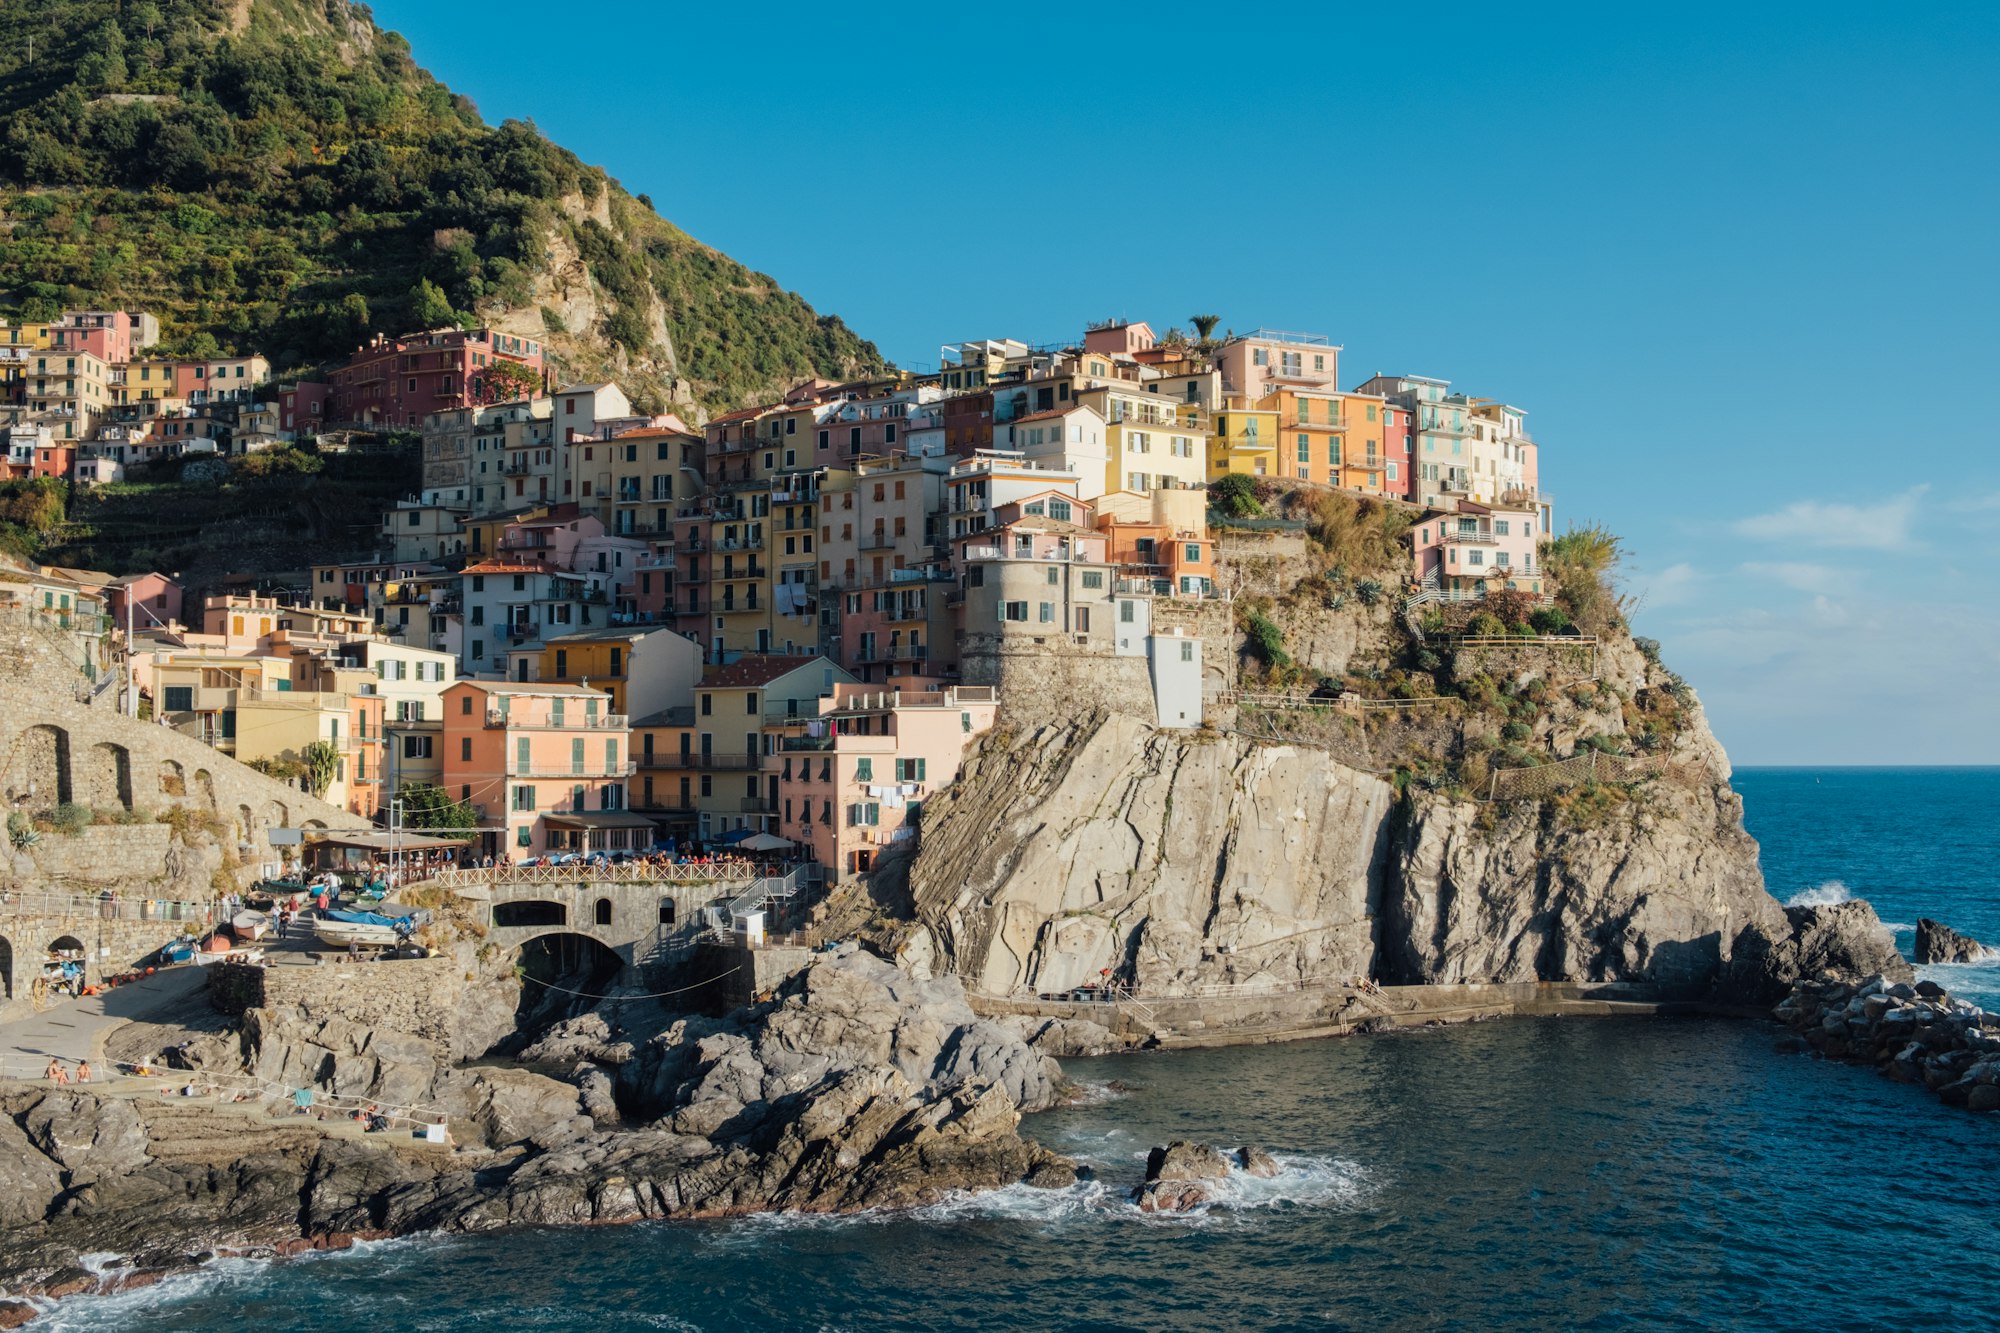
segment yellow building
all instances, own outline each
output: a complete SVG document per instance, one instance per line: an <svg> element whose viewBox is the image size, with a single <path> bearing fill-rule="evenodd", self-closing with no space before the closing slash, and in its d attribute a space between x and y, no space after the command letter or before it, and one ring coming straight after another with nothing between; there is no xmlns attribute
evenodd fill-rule
<svg viewBox="0 0 2000 1333"><path fill-rule="evenodd" d="M332 781L321 798L368 818L381 806L384 763L383 699L374 692L375 673L362 668L339 667L306 656L184 655L157 662L153 668L156 713L168 724L242 761L302 761L307 747L318 740L330 741L340 752Z"/></svg>
<svg viewBox="0 0 2000 1333"><path fill-rule="evenodd" d="M584 685L609 693L612 713L640 717L689 703L702 670L702 653L699 645L669 628L645 624L594 629L548 638L542 648L537 679L542 682Z"/></svg>
<svg viewBox="0 0 2000 1333"><path fill-rule="evenodd" d="M61 439L78 440L94 438L97 426L111 404L110 368L102 359L85 350L56 352L37 351L25 361L24 380L26 401L31 413L53 415L61 424L55 432Z"/></svg>
<svg viewBox="0 0 2000 1333"><path fill-rule="evenodd" d="M1103 385L1077 391L1075 402L1095 409L1105 421L1105 493L1124 491L1145 495L1153 490L1203 486L1207 479L1209 444L1205 415L1199 405L1180 402L1134 387Z"/></svg>
<svg viewBox="0 0 2000 1333"><path fill-rule="evenodd" d="M48 349L52 324L40 322L13 324L0 319L0 391L0 397L12 398L14 386L20 384L25 375L31 351Z"/></svg>
<svg viewBox="0 0 2000 1333"><path fill-rule="evenodd" d="M1233 472L1257 476L1291 475L1281 464L1279 455L1280 417L1275 408L1252 407L1237 399L1217 410L1214 416L1214 429L1208 440L1209 454L1208 479L1212 481Z"/></svg>

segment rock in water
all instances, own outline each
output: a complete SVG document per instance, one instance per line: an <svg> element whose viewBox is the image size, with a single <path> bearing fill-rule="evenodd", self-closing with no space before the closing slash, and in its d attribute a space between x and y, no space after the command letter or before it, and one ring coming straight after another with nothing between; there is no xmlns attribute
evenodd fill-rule
<svg viewBox="0 0 2000 1333"><path fill-rule="evenodd" d="M2000 1086L1989 1084L1979 1084L1970 1089L1967 1096L1966 1109L1975 1112L1989 1112L2000 1110Z"/></svg>
<svg viewBox="0 0 2000 1333"><path fill-rule="evenodd" d="M1940 922L1927 918L1919 918L1916 927L1914 953L1918 964L1943 964L1979 962L1990 956L1991 952L1977 940L1959 933Z"/></svg>
<svg viewBox="0 0 2000 1333"><path fill-rule="evenodd" d="M1269 1153L1258 1147L1246 1146L1237 1151L1236 1155L1238 1167L1249 1175L1261 1178L1275 1178L1280 1172L1279 1164Z"/></svg>
<svg viewBox="0 0 2000 1333"><path fill-rule="evenodd" d="M1184 1212L1208 1202L1211 1196L1203 1181L1226 1178L1230 1170L1229 1162L1213 1146L1187 1141L1174 1141L1162 1147L1155 1147L1149 1155L1145 1183L1134 1193L1134 1202L1143 1212Z"/></svg>
<svg viewBox="0 0 2000 1333"><path fill-rule="evenodd" d="M1225 1178L1229 1173L1229 1164L1222 1154L1209 1145L1183 1141L1174 1141L1163 1147L1156 1147L1149 1154L1146 1176L1147 1182L1196 1180Z"/></svg>

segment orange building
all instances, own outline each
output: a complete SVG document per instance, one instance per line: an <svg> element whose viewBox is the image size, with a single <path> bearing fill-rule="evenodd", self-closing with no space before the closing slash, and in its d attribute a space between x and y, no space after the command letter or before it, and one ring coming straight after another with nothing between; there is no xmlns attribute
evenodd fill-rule
<svg viewBox="0 0 2000 1333"><path fill-rule="evenodd" d="M607 693L574 685L461 681L444 691L443 782L448 793L479 811L483 852L501 860L519 860L552 852L646 847L652 842L652 821L627 811L626 779L632 771L627 717L611 711Z"/></svg>

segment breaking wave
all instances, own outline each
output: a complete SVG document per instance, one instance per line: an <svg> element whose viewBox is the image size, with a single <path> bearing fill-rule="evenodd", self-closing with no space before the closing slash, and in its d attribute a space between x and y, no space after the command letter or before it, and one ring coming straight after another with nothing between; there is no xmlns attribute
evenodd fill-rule
<svg viewBox="0 0 2000 1333"><path fill-rule="evenodd" d="M1854 895L1845 883L1837 879L1826 881L1817 886L1799 891L1786 900L1785 907L1822 907L1834 905L1852 900Z"/></svg>

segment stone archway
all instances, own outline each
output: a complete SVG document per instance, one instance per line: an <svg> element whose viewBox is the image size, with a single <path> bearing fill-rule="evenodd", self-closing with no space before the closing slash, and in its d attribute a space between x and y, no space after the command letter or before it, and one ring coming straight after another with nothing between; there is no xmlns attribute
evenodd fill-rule
<svg viewBox="0 0 2000 1333"><path fill-rule="evenodd" d="M625 967L619 952L592 936L574 931L551 931L523 942L516 951L517 971L523 985L517 1004L517 1027L528 1032L596 1005Z"/></svg>
<svg viewBox="0 0 2000 1333"><path fill-rule="evenodd" d="M187 793L186 772L182 765L176 761L168 759L161 761L158 767L158 776L160 792L163 796L176 797L185 797Z"/></svg>
<svg viewBox="0 0 2000 1333"><path fill-rule="evenodd" d="M494 928L542 927L565 927L568 923L566 906L559 902L540 900L519 900L494 904L492 911Z"/></svg>
<svg viewBox="0 0 2000 1333"><path fill-rule="evenodd" d="M607 897L601 897L596 900L594 907L594 924L600 927L608 927L612 925L614 908L612 900Z"/></svg>
<svg viewBox="0 0 2000 1333"><path fill-rule="evenodd" d="M0 936L0 1002L13 999L15 992L15 967L13 946L7 938Z"/></svg>
<svg viewBox="0 0 2000 1333"><path fill-rule="evenodd" d="M86 754L81 786L85 803L101 808L115 807L132 809L134 796L130 753L125 746L110 742L101 742L92 746Z"/></svg>
<svg viewBox="0 0 2000 1333"><path fill-rule="evenodd" d="M254 845L257 839L257 828L252 809L248 804L238 806L238 822L240 829L240 841L245 845Z"/></svg>
<svg viewBox="0 0 2000 1333"><path fill-rule="evenodd" d="M263 809L263 823L266 828L283 828L289 826L290 819L288 807L284 803L274 799L266 802Z"/></svg>
<svg viewBox="0 0 2000 1333"><path fill-rule="evenodd" d="M74 800L68 732L64 728L42 723L22 732L10 776L8 796L17 801L31 797L35 808L47 809Z"/></svg>
<svg viewBox="0 0 2000 1333"><path fill-rule="evenodd" d="M219 812L212 775L205 769L197 769L193 776L193 795L198 799L202 808L212 814Z"/></svg>

